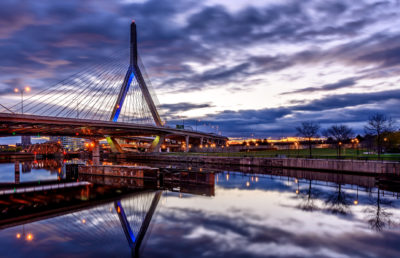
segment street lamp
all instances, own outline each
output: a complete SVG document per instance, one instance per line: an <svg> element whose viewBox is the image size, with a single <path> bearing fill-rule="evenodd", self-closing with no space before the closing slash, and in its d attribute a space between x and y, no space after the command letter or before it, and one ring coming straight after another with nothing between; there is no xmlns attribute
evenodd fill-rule
<svg viewBox="0 0 400 258"><path fill-rule="evenodd" d="M21 94L21 114L23 114L24 113L23 108L23 93L26 92L30 92L31 90L32 89L28 86L25 86L27 87L21 89L15 88L14 91L16 93L20 92Z"/></svg>

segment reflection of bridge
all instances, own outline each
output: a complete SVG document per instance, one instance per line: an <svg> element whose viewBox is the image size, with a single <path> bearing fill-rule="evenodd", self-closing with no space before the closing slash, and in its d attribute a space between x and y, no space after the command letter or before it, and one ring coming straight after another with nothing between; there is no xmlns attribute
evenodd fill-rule
<svg viewBox="0 0 400 258"><path fill-rule="evenodd" d="M197 185L174 182L148 180L136 178L126 178L85 175L80 175L78 180L70 181L58 180L38 182L31 182L11 184L0 185L0 229L22 226L22 231L17 233L17 238L25 238L30 241L35 236L35 232L24 232L25 227L33 228L39 235L40 231L51 232L72 239L77 239L81 244L92 243L97 240L92 237L108 239L124 235L132 252L132 256L137 256L141 245L143 241L162 194L163 190L175 191L206 196L214 195L214 185ZM49 218L53 219L44 223L38 222Z"/></svg>
<svg viewBox="0 0 400 258"><path fill-rule="evenodd" d="M121 194L115 194L115 189L107 186L95 186L91 184L78 184L74 187L61 189L15 194L8 194L0 196L0 210L2 214L0 221L0 229L31 223L35 223L34 229L38 231L45 226L47 231L56 231L65 237L69 235L74 238L82 231L82 225L86 223L85 237L81 237L80 242L83 243L90 240L90 236L94 234L98 237L109 238L124 233L133 255L137 255L153 215L160 199L162 191L136 190L121 189ZM51 223L36 223L34 222L50 218L54 218ZM30 239L36 232L30 232ZM17 234L17 238L21 237L22 232Z"/></svg>
<svg viewBox="0 0 400 258"><path fill-rule="evenodd" d="M106 137L114 152L123 152L119 142L117 139L130 136L151 136L155 138L149 150L158 151L165 138L182 141L186 151L190 145L202 145L204 141L211 141L218 145L223 145L228 138L212 134L166 127L161 119L156 106L155 96L151 93L150 82L138 56L136 30L136 26L133 21L131 25L130 54L129 66L124 63L127 55L124 51L116 54L103 63L82 70L72 76L41 92L33 93L33 96L12 107L5 107L0 116L0 137L16 135L24 135L69 136L95 139L96 149L93 153L97 153L98 146L97 139ZM20 106L22 114L18 114Z"/></svg>

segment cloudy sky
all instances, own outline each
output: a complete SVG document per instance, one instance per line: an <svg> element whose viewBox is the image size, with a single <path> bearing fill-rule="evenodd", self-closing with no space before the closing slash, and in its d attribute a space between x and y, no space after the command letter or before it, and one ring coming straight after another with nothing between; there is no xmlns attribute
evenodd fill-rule
<svg viewBox="0 0 400 258"><path fill-rule="evenodd" d="M376 112L383 112L399 120L400 86L400 1L332 1L328 0L292 1L275 0L233 1L212 0L204 1L179 0L147 1L94 1L29 1L1 0L0 8L0 104L13 105L19 101L12 88L30 85L35 92L71 75L84 66L97 64L106 58L116 49L127 48L129 39L129 25L132 19L137 22L140 54L158 97L165 119L172 125L185 118L185 124L195 125L197 119L204 130L218 130L228 136L280 137L295 134L295 127L302 121L310 120L318 122L324 127L339 123L346 123L362 134L367 117Z"/></svg>

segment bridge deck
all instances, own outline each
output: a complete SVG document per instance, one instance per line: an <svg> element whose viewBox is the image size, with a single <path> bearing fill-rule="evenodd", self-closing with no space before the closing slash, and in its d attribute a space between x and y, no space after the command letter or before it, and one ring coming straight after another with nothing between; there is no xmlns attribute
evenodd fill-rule
<svg viewBox="0 0 400 258"><path fill-rule="evenodd" d="M31 115L0 113L0 137L19 135L30 135L57 136L93 137L103 137L106 135L116 137L136 136L175 135L186 136L200 138L206 138L216 140L226 141L228 137L220 136L215 134L164 127L160 127L153 125L147 125L128 123L106 121L52 117Z"/></svg>

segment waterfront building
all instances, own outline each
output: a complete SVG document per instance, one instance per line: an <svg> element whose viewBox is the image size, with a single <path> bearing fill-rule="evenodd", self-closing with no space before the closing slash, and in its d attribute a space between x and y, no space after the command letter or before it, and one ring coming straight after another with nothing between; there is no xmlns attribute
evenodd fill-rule
<svg viewBox="0 0 400 258"><path fill-rule="evenodd" d="M84 147L84 143L85 143L84 139L80 138L71 137L63 136L59 136L55 137L51 137L50 140L51 141L56 141L60 143L64 149L72 151L74 151L85 148Z"/></svg>

